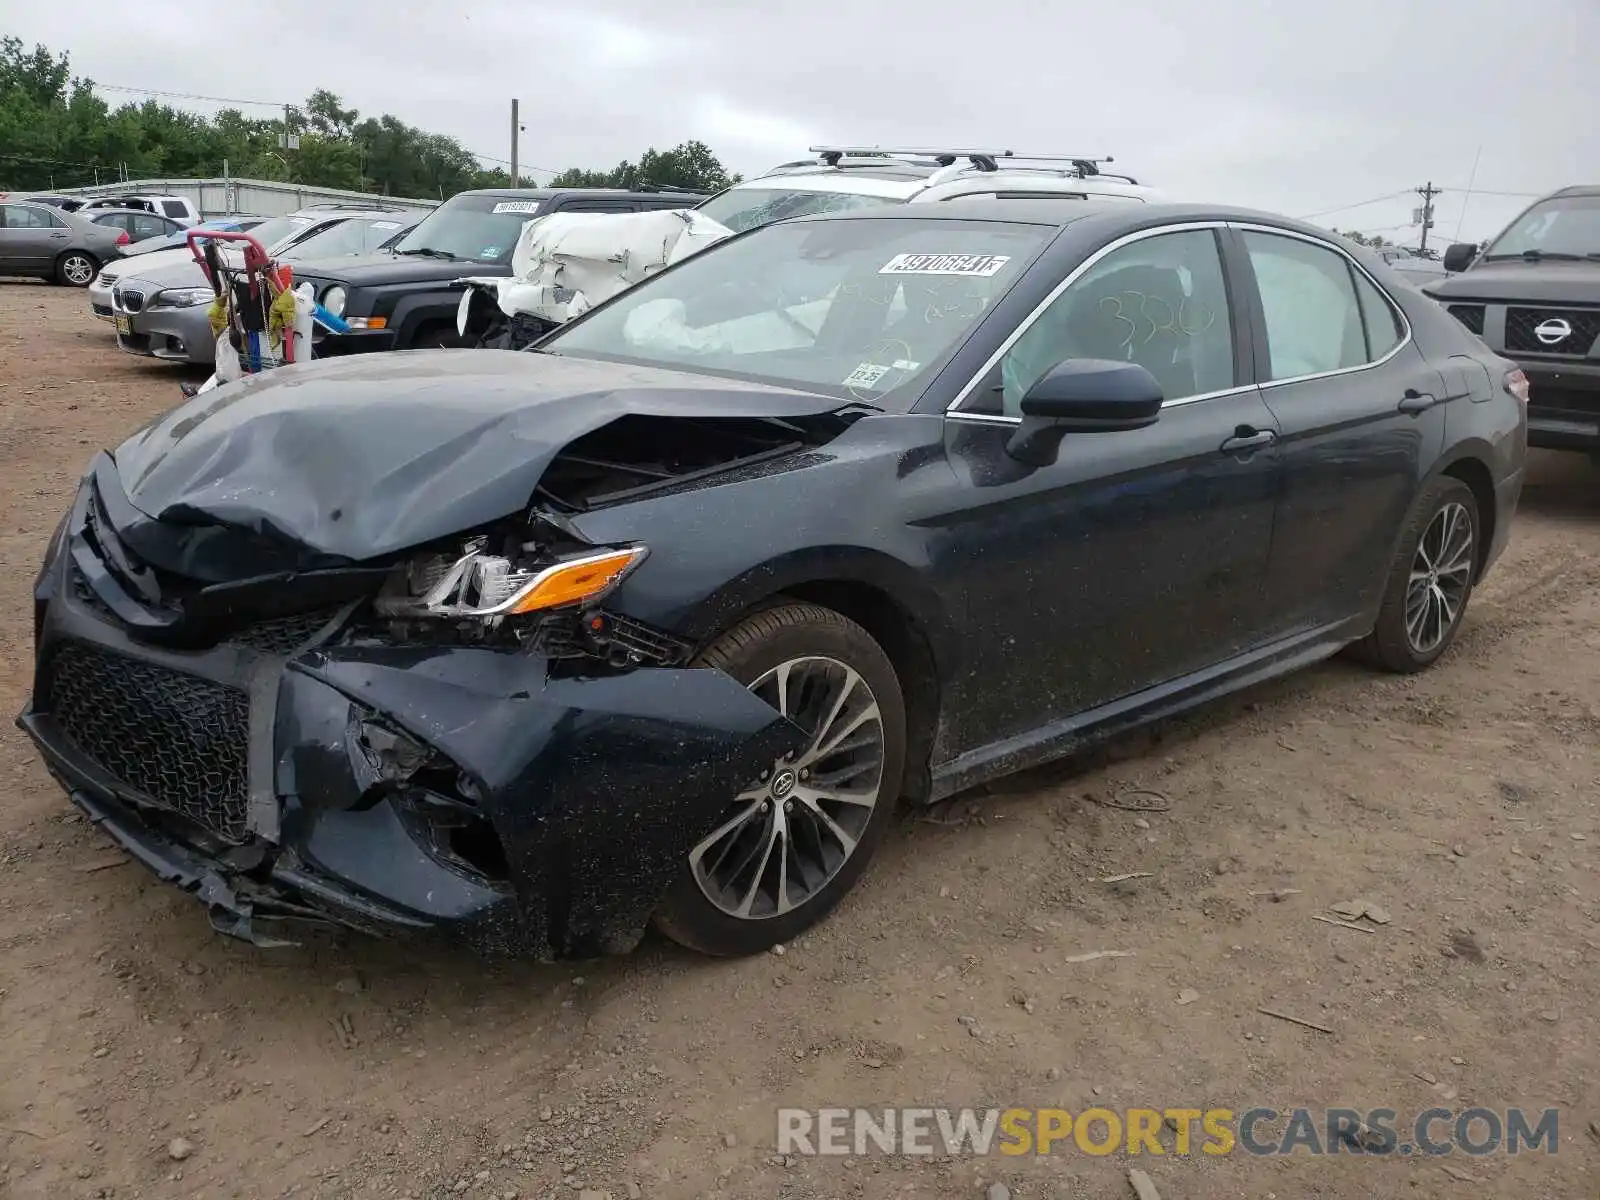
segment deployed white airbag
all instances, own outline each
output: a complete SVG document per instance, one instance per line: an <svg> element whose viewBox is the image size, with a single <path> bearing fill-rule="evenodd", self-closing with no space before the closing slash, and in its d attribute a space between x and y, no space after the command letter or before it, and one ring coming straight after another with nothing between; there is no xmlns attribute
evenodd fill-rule
<svg viewBox="0 0 1600 1200"><path fill-rule="evenodd" d="M558 212L524 224L512 255L511 278L468 277L458 316L458 327L464 334L474 287L492 293L506 316L530 315L561 324L684 258L731 235L732 231L692 209L623 213Z"/></svg>

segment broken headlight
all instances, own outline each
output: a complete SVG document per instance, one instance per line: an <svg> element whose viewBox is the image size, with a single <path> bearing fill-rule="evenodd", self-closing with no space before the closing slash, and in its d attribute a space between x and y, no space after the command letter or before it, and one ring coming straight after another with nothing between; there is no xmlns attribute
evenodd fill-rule
<svg viewBox="0 0 1600 1200"><path fill-rule="evenodd" d="M423 616L441 618L480 618L495 624L505 617L539 613L582 605L593 605L613 591L649 552L643 545L586 551L555 558L524 560L489 552L487 537L468 542L459 556L427 555L409 561L392 576L379 599L378 609L387 616Z"/></svg>

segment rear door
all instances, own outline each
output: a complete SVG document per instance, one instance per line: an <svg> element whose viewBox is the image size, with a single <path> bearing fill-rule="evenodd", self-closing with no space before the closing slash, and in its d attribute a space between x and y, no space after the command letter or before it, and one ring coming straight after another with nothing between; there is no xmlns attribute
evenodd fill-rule
<svg viewBox="0 0 1600 1200"><path fill-rule="evenodd" d="M941 518L949 539L943 555L956 580L951 610L965 613L964 671L948 708L963 724L951 732L955 754L1072 722L1075 716L1216 664L1257 645L1279 475L1276 423L1253 383L1239 337L1243 328L1219 252L1220 225L1152 229L1110 248L1068 277L1061 292L1038 310L946 417L945 448L952 468L969 486L959 509ZM1165 404L1155 425L1133 431L1068 433L1051 465L1034 469L1019 464L1005 449L1018 426L1021 394L1050 367L1071 358L1120 359L1145 365L1162 385Z"/></svg>
<svg viewBox="0 0 1600 1200"><path fill-rule="evenodd" d="M70 231L65 222L46 206L15 203L0 205L0 261L7 270L30 274L45 274L49 272L56 257L70 243Z"/></svg>
<svg viewBox="0 0 1600 1200"><path fill-rule="evenodd" d="M1448 379L1417 349L1402 310L1348 254L1331 242L1275 228L1236 225L1229 252L1250 289L1260 392L1280 427L1284 472L1267 581L1267 606L1279 632L1286 635L1326 627L1361 615L1377 602L1399 531L1423 478L1443 448L1447 408L1471 401L1466 375L1453 372Z"/></svg>

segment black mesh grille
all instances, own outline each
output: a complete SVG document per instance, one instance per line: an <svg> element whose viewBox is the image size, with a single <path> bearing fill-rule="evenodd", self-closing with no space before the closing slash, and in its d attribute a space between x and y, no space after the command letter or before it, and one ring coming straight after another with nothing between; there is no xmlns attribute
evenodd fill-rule
<svg viewBox="0 0 1600 1200"><path fill-rule="evenodd" d="M1510 307L1506 311L1506 348L1511 351L1583 356L1587 354L1600 334L1600 310L1571 310ZM1571 332L1550 342L1540 337L1537 331L1545 326L1546 338L1559 331L1556 327L1563 322Z"/></svg>
<svg viewBox="0 0 1600 1200"><path fill-rule="evenodd" d="M48 660L41 689L45 709L50 712L64 735L101 769L161 807L178 813L230 841L239 842L245 836L248 801L248 698L243 691L79 642L66 642Z"/></svg>
<svg viewBox="0 0 1600 1200"><path fill-rule="evenodd" d="M301 646L332 620L337 611L331 609L281 617L257 623L228 637L227 641L268 653L285 654Z"/></svg>
<svg viewBox="0 0 1600 1200"><path fill-rule="evenodd" d="M1479 336L1483 335L1485 319L1485 305L1451 305L1447 311L1472 333Z"/></svg>

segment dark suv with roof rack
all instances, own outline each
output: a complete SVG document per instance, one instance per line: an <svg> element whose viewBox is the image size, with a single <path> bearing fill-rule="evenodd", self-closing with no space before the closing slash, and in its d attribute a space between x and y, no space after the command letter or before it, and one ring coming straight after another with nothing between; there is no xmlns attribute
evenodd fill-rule
<svg viewBox="0 0 1600 1200"><path fill-rule="evenodd" d="M312 282L318 302L350 326L350 332L324 335L315 345L318 356L384 350L461 345L455 329L464 276L510 276L512 251L525 222L555 212L634 212L653 209L691 207L704 198L701 194L670 188L634 191L593 188L553 189L478 189L459 193L434 210L408 234L381 255L295 263L295 282Z"/></svg>
<svg viewBox="0 0 1600 1200"><path fill-rule="evenodd" d="M1586 452L1600 460L1600 185L1566 187L1534 202L1481 251L1475 244L1453 244L1445 254L1444 267L1455 274L1421 288L1492 348L1519 364L1531 384L1528 439L1531 446Z"/></svg>

